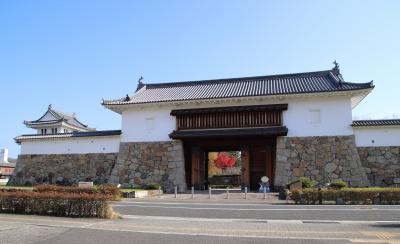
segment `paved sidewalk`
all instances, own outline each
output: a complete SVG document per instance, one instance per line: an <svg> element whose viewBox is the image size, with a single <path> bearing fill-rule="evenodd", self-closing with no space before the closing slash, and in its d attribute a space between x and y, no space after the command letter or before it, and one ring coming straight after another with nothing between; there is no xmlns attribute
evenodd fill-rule
<svg viewBox="0 0 400 244"><path fill-rule="evenodd" d="M56 244L91 243L95 244L116 243L217 243L231 244L248 243L359 243L400 243L400 235L398 224L367 224L317 223L250 221L230 220L182 218L173 218L142 216L133 216L117 220L79 219L33 216L0 214L0 243L15 244L34 244L41 243Z"/></svg>

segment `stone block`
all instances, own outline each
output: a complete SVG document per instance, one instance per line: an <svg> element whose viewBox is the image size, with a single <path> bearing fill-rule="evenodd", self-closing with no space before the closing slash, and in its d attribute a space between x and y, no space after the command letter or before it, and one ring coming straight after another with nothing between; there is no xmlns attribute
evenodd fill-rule
<svg viewBox="0 0 400 244"><path fill-rule="evenodd" d="M116 163L122 166L118 167L114 167L113 171L122 171L126 170L129 173L121 175L117 178L113 178L113 183L118 183L122 182L131 174L135 176L136 181L140 182L140 184L158 183L169 192L173 189L174 185L179 185L184 188L185 184L185 174L182 142L178 141L160 141L158 142L128 142L122 143L130 152L129 156L126 158L119 155ZM135 162L135 172L131 172L133 167L128 167L126 162L130 162L128 161ZM114 173L113 173L113 175L119 175Z"/></svg>
<svg viewBox="0 0 400 244"><path fill-rule="evenodd" d="M303 176L304 174L304 169L302 168L294 168L293 171L293 175L297 177Z"/></svg>
<svg viewBox="0 0 400 244"><path fill-rule="evenodd" d="M335 171L337 167L338 166L334 163L327 163L325 167L325 172L330 173Z"/></svg>
<svg viewBox="0 0 400 244"><path fill-rule="evenodd" d="M275 177L275 184L279 183L282 185L286 184L295 177L306 175L314 179L323 184L328 174L336 178L343 175L351 179L356 178L355 185L368 185L369 183L366 173L362 166L358 150L355 144L355 136L322 136L320 137L285 137L284 144L282 139L277 150L277 165L284 163L283 170L277 170ZM364 154L369 155L366 151Z"/></svg>

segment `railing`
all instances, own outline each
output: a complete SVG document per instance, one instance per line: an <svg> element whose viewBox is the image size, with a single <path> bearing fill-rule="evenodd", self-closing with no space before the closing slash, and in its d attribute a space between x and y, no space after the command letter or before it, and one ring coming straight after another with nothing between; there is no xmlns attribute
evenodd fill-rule
<svg viewBox="0 0 400 244"><path fill-rule="evenodd" d="M177 130L193 129L216 128L232 128L251 127L274 126L278 126L282 125L282 111L245 111L243 112L226 112L214 113L196 114L178 115L176 116L177 126Z"/></svg>
<svg viewBox="0 0 400 244"><path fill-rule="evenodd" d="M287 104L276 104L272 105L243 106L229 107L210 108L194 109L189 109L175 110L171 111L171 115L176 116L177 130L202 129L225 128L259 127L270 126L280 126L283 124L282 111L287 109Z"/></svg>

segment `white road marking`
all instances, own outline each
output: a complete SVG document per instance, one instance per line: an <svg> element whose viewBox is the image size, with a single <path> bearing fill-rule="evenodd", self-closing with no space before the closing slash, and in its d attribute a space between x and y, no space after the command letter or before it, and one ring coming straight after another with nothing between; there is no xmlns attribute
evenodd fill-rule
<svg viewBox="0 0 400 244"><path fill-rule="evenodd" d="M281 219L283 220L255 219L237 219L215 218L202 218L180 217L156 216L132 215L122 215L122 218L129 219L157 220L176 221L200 222L264 222L272 224L303 224L304 222L312 224L314 223L341 224L365 225L378 224L400 224L400 221L353 221L331 220L287 220Z"/></svg>
<svg viewBox="0 0 400 244"><path fill-rule="evenodd" d="M170 206L158 206L134 204L114 204L113 207L128 207L151 208L172 209L176 209L199 210L211 210L234 211L272 211L270 210L277 211L400 211L400 207L399 209L389 209L369 208L350 208L320 209L322 208L311 209L293 208L287 209L265 208L227 208L205 207L192 207Z"/></svg>

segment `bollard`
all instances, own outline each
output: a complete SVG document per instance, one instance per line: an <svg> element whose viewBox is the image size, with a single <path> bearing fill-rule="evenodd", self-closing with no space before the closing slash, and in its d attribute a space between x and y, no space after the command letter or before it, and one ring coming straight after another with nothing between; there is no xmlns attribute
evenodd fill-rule
<svg viewBox="0 0 400 244"><path fill-rule="evenodd" d="M209 199L211 199L212 189L213 188L209 187Z"/></svg>
<svg viewBox="0 0 400 244"><path fill-rule="evenodd" d="M264 200L268 199L267 198L266 191L266 187L264 187L263 190L264 196Z"/></svg>
<svg viewBox="0 0 400 244"><path fill-rule="evenodd" d="M191 198L194 199L194 188L192 185L191 190Z"/></svg>
<svg viewBox="0 0 400 244"><path fill-rule="evenodd" d="M161 196L162 194L161 186L159 186L158 191L158 195Z"/></svg>
<svg viewBox="0 0 400 244"><path fill-rule="evenodd" d="M177 198L178 188L176 185L174 189L175 197L176 198Z"/></svg>
<svg viewBox="0 0 400 244"><path fill-rule="evenodd" d="M246 185L245 190L244 200L245 199L247 199L247 192L248 190Z"/></svg>
<svg viewBox="0 0 400 244"><path fill-rule="evenodd" d="M227 199L229 199L229 187L226 188Z"/></svg>

